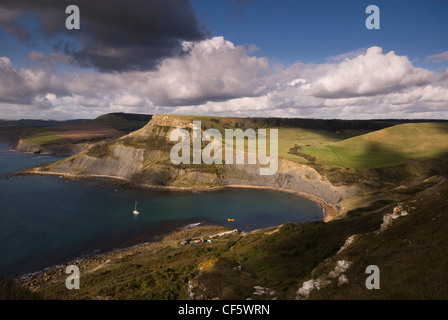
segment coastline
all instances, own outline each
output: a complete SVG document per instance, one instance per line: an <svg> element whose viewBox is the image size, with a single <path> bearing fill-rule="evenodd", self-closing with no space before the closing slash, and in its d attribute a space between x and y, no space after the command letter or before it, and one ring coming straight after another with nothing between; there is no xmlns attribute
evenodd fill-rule
<svg viewBox="0 0 448 320"><path fill-rule="evenodd" d="M233 232L231 228L217 225L201 225L190 227L188 225L160 235L160 239L141 243L121 248L117 248L106 252L94 254L90 254L83 256L55 265L53 265L41 270L20 275L16 280L31 290L35 291L55 284L64 280L67 276L65 270L70 265L76 265L82 274L86 274L97 270L102 267L113 263L128 256L144 252L158 249L167 246L178 245L182 240L190 238L197 238L206 237Z"/></svg>
<svg viewBox="0 0 448 320"><path fill-rule="evenodd" d="M323 210L323 221L328 222L334 219L338 214L338 210L333 205L322 199L316 196L300 191L282 188L266 186L244 185L228 185L224 187L234 188L257 189L271 190L275 191L291 193L310 200L317 203Z"/></svg>
<svg viewBox="0 0 448 320"><path fill-rule="evenodd" d="M65 269L68 265L73 264L78 265L83 272L91 272L118 259L146 250L152 250L162 245L166 245L168 240L174 243L173 238L178 243L180 238L185 237L185 232L190 233L202 233L203 235L217 233L215 230L227 230L227 227L215 225L200 225L202 226L192 228L186 231L177 229L161 235L159 239L152 241L139 243L128 247L112 249L112 250L97 254L92 254L76 258L71 261L57 265L50 266L44 269L33 273L23 274L18 278L19 282L27 286L32 290L36 290L55 283L61 279L66 277ZM15 173L14 175L51 175L70 180L93 179L106 179L125 188L174 192L213 192L229 188L254 189L260 189L291 193L311 200L319 205L323 210L323 222L331 221L337 214L337 210L334 206L315 196L298 191L281 188L267 186L245 185L230 185L203 187L180 187L160 186L137 184L126 178L107 175L79 175L75 174L38 171L38 168L32 168ZM213 230L216 232L209 232Z"/></svg>
<svg viewBox="0 0 448 320"><path fill-rule="evenodd" d="M148 190L158 191L185 192L213 192L229 188L260 189L291 193L308 199L318 204L323 209L323 221L328 222L334 219L338 215L338 211L336 207L328 202L314 195L296 190L268 186L246 185L226 185L218 186L196 187L183 187L161 186L141 184L134 183L129 179L122 177L106 175L95 175L91 174L85 175L81 175L66 173L60 173L44 171L38 171L36 167L28 170L17 172L16 175L54 175L62 177L66 179L73 180L95 178L102 178L120 181L129 184L133 187Z"/></svg>

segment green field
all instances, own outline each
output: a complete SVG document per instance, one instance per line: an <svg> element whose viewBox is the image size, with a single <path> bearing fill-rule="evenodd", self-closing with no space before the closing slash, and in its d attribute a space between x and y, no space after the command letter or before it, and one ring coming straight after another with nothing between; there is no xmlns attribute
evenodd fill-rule
<svg viewBox="0 0 448 320"><path fill-rule="evenodd" d="M225 129L245 129L252 128L256 131L261 128L266 128L269 137L269 129L278 129L278 154L280 158L307 165L317 165L323 168L339 167L344 168L369 169L393 166L404 163L411 159L438 159L448 156L448 124L439 122L428 122L406 123L397 124L390 122L388 127L376 130L372 129L364 129L359 126L357 129L347 129L331 131L323 128L306 128L291 126L272 126L270 122L263 123L263 120L248 118L232 118L184 115L179 116L167 115L171 117L175 117L185 119L189 121L201 121L202 130L213 128L219 130L225 144ZM245 139L245 149L247 152L247 139ZM266 147L269 153L269 138Z"/></svg>
<svg viewBox="0 0 448 320"><path fill-rule="evenodd" d="M41 146L42 145L54 144L59 143L64 143L66 140L56 135L45 129L37 129L39 130L34 130L34 132L27 138L24 140L35 145Z"/></svg>
<svg viewBox="0 0 448 320"><path fill-rule="evenodd" d="M350 168L375 168L393 166L403 163L410 159L438 159L446 156L448 151L448 125L444 123L409 123L397 125L384 129L336 142L305 146L301 150L301 152L316 157L319 163L335 166Z"/></svg>

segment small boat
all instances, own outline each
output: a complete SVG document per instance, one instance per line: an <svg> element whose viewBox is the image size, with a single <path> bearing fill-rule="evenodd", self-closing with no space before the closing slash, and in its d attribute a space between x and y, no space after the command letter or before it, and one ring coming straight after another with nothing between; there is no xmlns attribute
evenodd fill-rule
<svg viewBox="0 0 448 320"><path fill-rule="evenodd" d="M232 218L228 218L227 220L228 222L232 222L235 220Z"/></svg>
<svg viewBox="0 0 448 320"><path fill-rule="evenodd" d="M137 209L137 200L135 203L135 207L133 211L133 214L139 214L139 211Z"/></svg>

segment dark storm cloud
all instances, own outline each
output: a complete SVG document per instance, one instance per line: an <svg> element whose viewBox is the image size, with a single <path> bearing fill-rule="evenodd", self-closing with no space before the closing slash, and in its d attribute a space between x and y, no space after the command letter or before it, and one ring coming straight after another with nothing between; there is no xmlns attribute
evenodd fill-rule
<svg viewBox="0 0 448 320"><path fill-rule="evenodd" d="M81 0L1 0L0 9L3 13L0 17L0 25L9 33L24 39L42 36L55 40L54 45L65 53L73 56L75 62L82 67L93 67L102 71L148 70L154 69L160 60L181 52L180 40L195 41L204 39L207 32L196 20L190 1L180 0L105 0L101 1ZM68 16L65 12L66 6L76 4L80 8L81 24L80 30L66 30L65 21ZM19 24L18 19L28 13L36 13L42 23L38 30L30 30ZM77 37L78 43L68 42L68 37L58 37L62 35ZM21 28L12 29L14 25Z"/></svg>

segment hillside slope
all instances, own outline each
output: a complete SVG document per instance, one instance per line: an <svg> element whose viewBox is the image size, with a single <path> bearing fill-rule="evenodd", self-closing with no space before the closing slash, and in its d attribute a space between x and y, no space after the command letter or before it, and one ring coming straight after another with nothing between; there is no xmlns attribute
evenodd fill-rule
<svg viewBox="0 0 448 320"><path fill-rule="evenodd" d="M86 120L67 124L63 121L60 125L52 124L51 126L39 127L26 127L2 128L3 135L10 144L12 148L19 152L57 154L70 155L75 154L87 149L92 146L107 141L114 140L145 125L151 119L150 115L131 114L121 113L112 113L104 115L92 120Z"/></svg>
<svg viewBox="0 0 448 320"><path fill-rule="evenodd" d="M448 157L448 123L409 123L396 125L380 130L371 132L344 140L322 145L307 146L303 147L300 151L311 156L317 157L321 163L347 168L359 168L363 169L387 167L404 163L410 159L436 159Z"/></svg>

